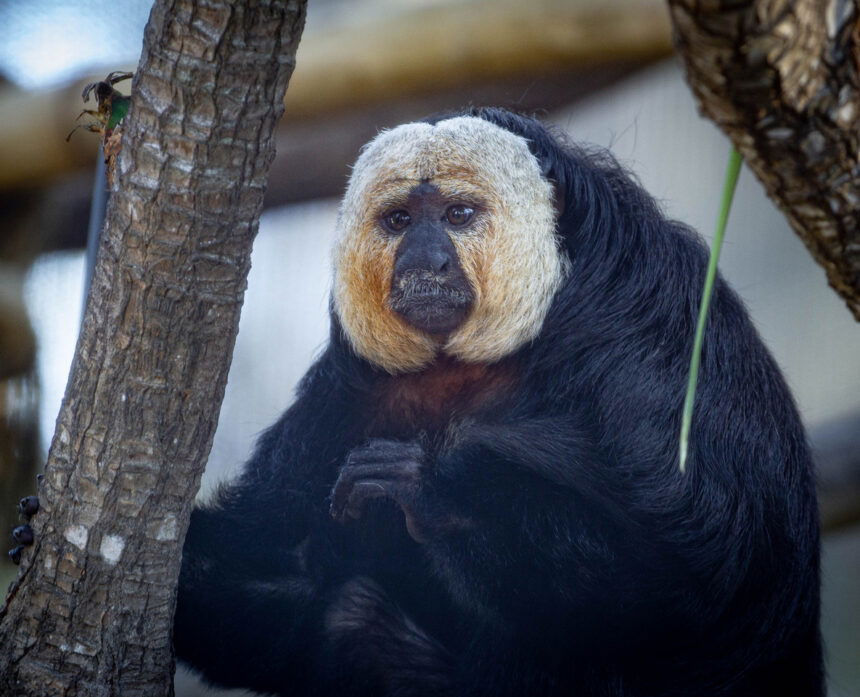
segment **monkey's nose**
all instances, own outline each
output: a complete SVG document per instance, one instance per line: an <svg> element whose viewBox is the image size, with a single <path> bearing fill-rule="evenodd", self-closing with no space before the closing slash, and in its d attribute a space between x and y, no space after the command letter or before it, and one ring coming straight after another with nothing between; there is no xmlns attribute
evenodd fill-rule
<svg viewBox="0 0 860 697"><path fill-rule="evenodd" d="M453 269L453 260L451 254L440 245L424 245L414 247L408 250L396 261L394 270L397 277L415 274L430 274L434 276L444 276Z"/></svg>
<svg viewBox="0 0 860 697"><path fill-rule="evenodd" d="M450 261L450 256L442 250L437 250L436 252L431 254L428 260L430 265L430 270L438 274L446 273L449 269Z"/></svg>

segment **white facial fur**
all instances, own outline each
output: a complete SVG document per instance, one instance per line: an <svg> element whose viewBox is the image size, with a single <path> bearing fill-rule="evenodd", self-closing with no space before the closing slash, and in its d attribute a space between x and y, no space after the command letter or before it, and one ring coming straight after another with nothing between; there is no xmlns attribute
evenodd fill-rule
<svg viewBox="0 0 860 697"><path fill-rule="evenodd" d="M334 255L334 306L346 334L357 353L391 373L413 372L427 366L440 352L470 363L492 363L513 352L538 334L552 300L567 272L566 258L561 254L556 233L552 185L542 177L537 159L530 152L525 139L478 117L457 117L434 124L409 123L380 134L365 147L354 168L341 206ZM379 219L382 213L402 204L413 188L426 180L452 199L478 203L483 211L470 231L451 235L462 267L476 294L470 316L444 341L413 328L387 307L398 237L383 233Z"/></svg>

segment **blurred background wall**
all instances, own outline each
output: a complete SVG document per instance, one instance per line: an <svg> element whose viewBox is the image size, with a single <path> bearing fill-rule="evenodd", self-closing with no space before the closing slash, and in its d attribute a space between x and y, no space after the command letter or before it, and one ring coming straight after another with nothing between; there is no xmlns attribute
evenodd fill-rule
<svg viewBox="0 0 860 697"><path fill-rule="evenodd" d="M537 0L533 3L475 0L310 0L308 25L299 52L253 263L230 380L201 496L238 470L257 436L290 403L293 387L326 339L329 257L338 199L360 145L384 128L434 112L471 104L496 104L540 114L576 139L608 147L660 201L665 213L689 223L709 237L715 218L729 143L698 114L672 53L664 6L651 0ZM126 0L121 10L110 0L3 0L0 9L0 199L0 523L11 528L15 500L35 490L32 478L47 450L72 357L82 305L85 241L98 138L83 131L65 143L79 109L82 86L110 71L134 67L149 7L148 0ZM860 697L860 330L751 173L742 172L720 267L745 301L793 389L817 452L825 526L824 625L832 696ZM178 672L177 697L205 694L192 675ZM0 560L0 579L10 579L15 567Z"/></svg>

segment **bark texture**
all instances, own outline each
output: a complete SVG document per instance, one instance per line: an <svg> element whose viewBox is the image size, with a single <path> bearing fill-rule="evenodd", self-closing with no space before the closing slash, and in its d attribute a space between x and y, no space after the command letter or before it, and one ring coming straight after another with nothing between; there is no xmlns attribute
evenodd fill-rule
<svg viewBox="0 0 860 697"><path fill-rule="evenodd" d="M857 78L860 61L860 3L856 0L669 0L676 45L686 67L688 80L705 115L726 132L817 261L825 268L830 285L843 297L856 318L860 320L860 132L860 83Z"/></svg>
<svg viewBox="0 0 860 697"><path fill-rule="evenodd" d="M274 155L274 134L304 21L303 0L157 0L147 27L142 61L133 85L133 107L125 123L119 166L82 331L40 490L42 510L34 520L36 543L27 552L0 616L0 694L17 696L155 697L173 694L172 619L182 541L218 417L236 332L268 170Z"/></svg>

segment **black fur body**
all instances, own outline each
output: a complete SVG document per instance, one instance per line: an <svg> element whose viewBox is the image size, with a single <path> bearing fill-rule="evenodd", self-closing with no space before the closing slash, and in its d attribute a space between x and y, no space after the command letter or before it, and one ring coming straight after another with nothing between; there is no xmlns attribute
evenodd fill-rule
<svg viewBox="0 0 860 697"><path fill-rule="evenodd" d="M653 200L609 157L565 145L535 120L493 109L467 111L524 137L559 194L559 230L571 268L535 340L494 364L476 365L442 357L420 372L391 376L354 353L333 315L330 344L302 381L295 402L263 436L240 479L194 513L185 546L175 631L178 656L215 683L283 695L387 695L643 697L816 697L823 694L818 614L818 526L812 470L803 430L788 389L733 292L721 280L716 287L705 341L686 475L678 470L678 435L694 326L708 254L694 233L662 216Z"/></svg>

